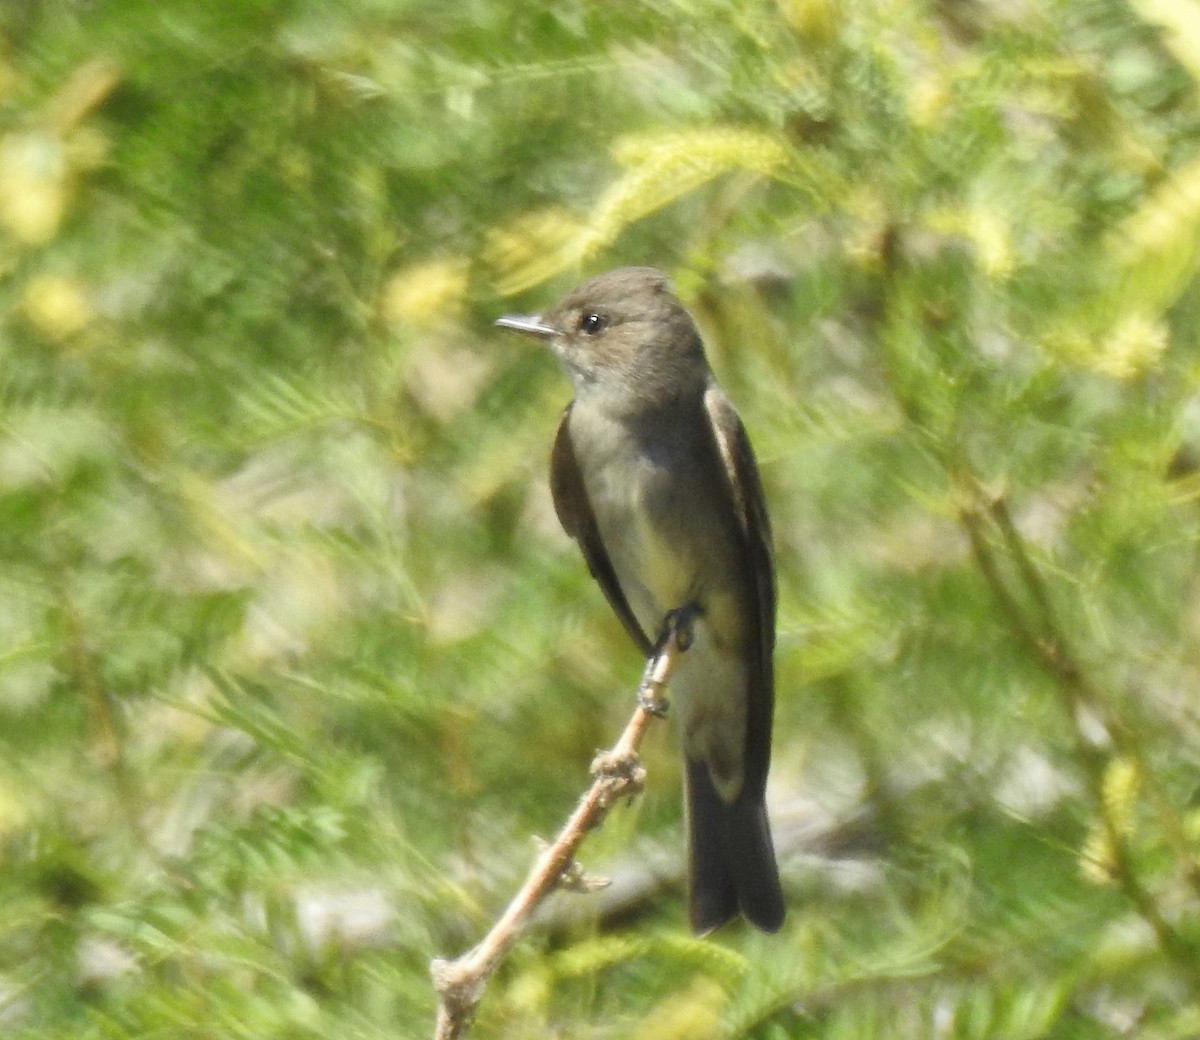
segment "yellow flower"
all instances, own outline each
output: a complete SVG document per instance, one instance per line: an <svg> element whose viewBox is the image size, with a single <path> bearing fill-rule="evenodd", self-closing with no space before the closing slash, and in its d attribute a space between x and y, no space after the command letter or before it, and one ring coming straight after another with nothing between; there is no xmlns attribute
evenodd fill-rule
<svg viewBox="0 0 1200 1040"><path fill-rule="evenodd" d="M382 318L390 324L423 327L436 326L459 314L466 297L468 282L468 271L466 262L455 257L421 262L397 270L388 277L382 288L379 305Z"/></svg>
<svg viewBox="0 0 1200 1040"><path fill-rule="evenodd" d="M80 332L95 316L84 286L77 280L63 276L45 275L33 279L26 288L22 300L22 308L29 321L42 333L52 339L60 341L68 339Z"/></svg>

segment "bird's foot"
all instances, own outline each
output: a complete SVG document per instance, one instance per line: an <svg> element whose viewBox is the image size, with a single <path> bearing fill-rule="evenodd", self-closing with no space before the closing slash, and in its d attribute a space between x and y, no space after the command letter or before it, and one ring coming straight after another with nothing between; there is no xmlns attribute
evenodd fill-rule
<svg viewBox="0 0 1200 1040"><path fill-rule="evenodd" d="M672 643L680 652L686 652L691 646L694 640L694 621L702 612L700 607L693 602L667 612L656 649L660 652Z"/></svg>
<svg viewBox="0 0 1200 1040"><path fill-rule="evenodd" d="M670 703L664 685L652 677L649 667L637 692L638 704L642 709L658 718L666 718L669 712Z"/></svg>
<svg viewBox="0 0 1200 1040"><path fill-rule="evenodd" d="M665 654L672 649L685 653L694 642L694 620L701 612L697 604L691 603L672 610L665 617L663 626L647 664L638 691L638 703L647 712L661 718L667 715L670 705L665 692L665 684L658 676L660 663Z"/></svg>

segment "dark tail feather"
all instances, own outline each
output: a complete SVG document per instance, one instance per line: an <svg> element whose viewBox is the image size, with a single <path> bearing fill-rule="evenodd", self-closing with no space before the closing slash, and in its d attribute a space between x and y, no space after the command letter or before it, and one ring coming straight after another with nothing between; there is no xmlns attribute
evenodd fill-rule
<svg viewBox="0 0 1200 1040"><path fill-rule="evenodd" d="M740 913L751 923L766 932L776 932L783 923L785 910L765 806L761 796L743 795L729 805L720 798L704 763L688 759L685 778L689 840L691 929L697 934L709 933Z"/></svg>

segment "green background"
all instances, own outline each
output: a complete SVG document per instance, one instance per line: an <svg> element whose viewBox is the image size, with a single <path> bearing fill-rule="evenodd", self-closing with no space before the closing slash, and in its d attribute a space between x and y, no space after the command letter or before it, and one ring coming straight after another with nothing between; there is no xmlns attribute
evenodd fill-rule
<svg viewBox="0 0 1200 1040"><path fill-rule="evenodd" d="M558 896L491 985L474 1030L479 1037L1182 1038L1200 1035L1200 698L1200 311L1195 290L1200 221L1200 6L1192 0L930 0L556 3L250 0L5 0L0 28L0 1033L18 1038L431 1036L430 958L462 952L482 935L586 783L592 750L611 743L629 712L641 663L552 514L544 470L556 420L571 391L549 354L491 328L495 315L544 307L585 276L629 262L662 266L704 329L711 362L753 436L774 521L781 591L775 760L770 791L791 915L778 937L733 927L704 942L686 934L677 752L669 725L650 735L648 792L589 839L583 860L619 883L599 897Z"/></svg>

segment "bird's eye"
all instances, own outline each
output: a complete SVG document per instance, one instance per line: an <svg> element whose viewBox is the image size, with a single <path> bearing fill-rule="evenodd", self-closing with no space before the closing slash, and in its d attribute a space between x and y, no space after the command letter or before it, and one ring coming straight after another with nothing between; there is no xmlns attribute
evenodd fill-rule
<svg viewBox="0 0 1200 1040"><path fill-rule="evenodd" d="M580 318L578 325L579 331L585 334L591 336L597 335L607 327L609 321L603 316L596 313L585 313Z"/></svg>

